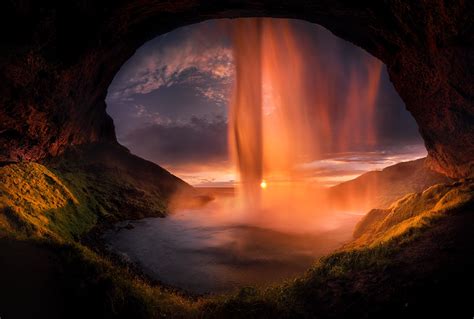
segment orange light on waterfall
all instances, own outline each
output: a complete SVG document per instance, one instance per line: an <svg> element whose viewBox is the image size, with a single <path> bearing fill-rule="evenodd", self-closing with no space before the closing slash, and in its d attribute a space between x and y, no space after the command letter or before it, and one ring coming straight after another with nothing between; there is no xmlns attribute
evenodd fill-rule
<svg viewBox="0 0 474 319"><path fill-rule="evenodd" d="M229 107L228 144L234 166L238 173L237 193L242 204L242 214L252 215L256 211L258 222L289 230L326 227L322 221L331 216L334 207L339 207L339 199L328 196L319 181L324 176L313 176L306 164L314 159L325 159L325 154L333 152L347 152L365 145L375 145L377 141L375 114L382 64L379 60L370 57L361 65L350 64L350 69L335 58L326 57L323 46L308 45L309 34L301 33L296 25L287 20L259 19L238 19L233 34L233 55L235 67L235 78L232 98ZM344 200L356 204L366 202L356 194L354 199ZM343 48L335 44L329 46L338 54ZM265 181L263 177L272 179L272 187ZM295 210L298 214L287 214ZM344 76L350 70L349 77Z"/></svg>

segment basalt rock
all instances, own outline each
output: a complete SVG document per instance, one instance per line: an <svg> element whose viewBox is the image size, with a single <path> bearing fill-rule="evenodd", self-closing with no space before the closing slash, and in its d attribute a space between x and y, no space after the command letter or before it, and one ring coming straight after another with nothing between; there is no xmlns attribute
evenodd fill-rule
<svg viewBox="0 0 474 319"><path fill-rule="evenodd" d="M36 160L58 155L72 145L116 141L112 119L106 114L104 100L110 83L121 66L145 41L178 27L208 19L262 16L297 18L320 24L339 36L367 50L386 64L393 84L417 122L429 153L429 162L431 167L452 177L474 176L474 61L473 2L458 0L449 2L438 0L416 1L351 1L345 0L323 1L295 0L210 1L188 0L165 1L149 0L110 0L46 1L23 0L3 2L0 6L0 161Z"/></svg>

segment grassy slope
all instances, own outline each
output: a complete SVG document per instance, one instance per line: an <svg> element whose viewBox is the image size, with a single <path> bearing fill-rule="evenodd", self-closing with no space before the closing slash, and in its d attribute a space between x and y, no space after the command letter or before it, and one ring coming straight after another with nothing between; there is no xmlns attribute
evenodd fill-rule
<svg viewBox="0 0 474 319"><path fill-rule="evenodd" d="M460 287L473 288L472 264L473 242L471 227L474 221L473 206L473 181L468 181L433 187L421 194L408 195L376 218L369 217L361 224L356 241L337 252L321 259L303 277L269 288L246 288L234 294L196 299L192 299L150 284L125 266L115 263L77 242L76 237L94 226L98 220L115 220L125 217L120 205L131 201L130 214L138 217L151 212L140 212L150 206L154 214L161 214L169 187L148 186L159 176L170 182L173 177L162 172L150 174L152 167L115 148L105 152L96 149L76 152L64 161L57 161L41 165L32 163L14 164L1 167L0 203L4 213L0 215L0 225L5 237L0 236L0 260L18 261L17 268L14 263L9 269L19 269L18 279L9 284L2 276L12 277L6 272L0 271L0 281L5 282L0 300L0 309L9 314L18 314L11 301L22 299L21 291L15 296L15 287L25 286L38 295L63 297L64 308L47 309L43 313L54 314L58 317L86 317L90 316L147 318L154 317L272 318L316 317L327 318L362 317L398 317L408 314L436 314L454 305L458 308L450 311L468 311L466 298L470 296L457 293ZM34 277L52 278L47 287L28 282L28 276L21 276L21 267L27 260L16 259L16 245L23 245L39 254L50 256L43 261L54 259L54 267L44 266ZM94 160L88 157L92 151Z"/></svg>
<svg viewBox="0 0 474 319"><path fill-rule="evenodd" d="M45 164L61 176L69 186L85 193L87 199L98 198L97 213L110 221L141 218L152 216L165 216L170 197L178 191L193 191L191 186L154 163L142 159L130 153L124 147L114 144L102 144L98 145L84 146L79 149L72 150L60 157Z"/></svg>
<svg viewBox="0 0 474 319"><path fill-rule="evenodd" d="M372 171L364 174L352 180L336 185L330 189L330 195L345 209L351 209L357 206L361 205L361 199L364 204L363 208L367 210L374 208L386 208L395 200L407 194L415 192L419 192L435 184L452 182L449 178L430 169L425 165L426 159L422 158L417 160L404 162L388 167L380 171Z"/></svg>
<svg viewBox="0 0 474 319"><path fill-rule="evenodd" d="M0 229L9 234L26 237L35 236L41 237L46 236L59 238L71 239L89 230L96 222L98 218L90 208L83 192L72 190L66 186L66 182L57 174L46 167L36 163L22 163L8 165L0 168L0 211L4 212L0 216Z"/></svg>
<svg viewBox="0 0 474 319"><path fill-rule="evenodd" d="M474 238L471 233L474 222L474 181L467 182L435 186L420 195L409 196L412 200L398 202L384 220L376 219L366 227L369 237L363 231L357 240L331 255L321 258L304 276L282 285L266 289L248 289L231 296L217 298L207 306L209 316L217 318L298 318L360 318L368 317L381 318L420 317L437 317L441 315L457 319L457 314L472 315L472 290L474 286L474 275L471 270L474 265Z"/></svg>
<svg viewBox="0 0 474 319"><path fill-rule="evenodd" d="M70 151L62 157L46 163L12 163L0 167L0 281L2 285L0 300L0 316L13 317L71 317L84 318L92 315L137 317L148 318L160 314L176 313L175 308L179 307L182 313L188 313L194 306L182 307L188 301L173 293L164 292L158 287L151 287L141 278L125 267L115 265L106 257L80 243L78 239L94 227L125 219L153 216L164 216L171 196L177 191L193 191L188 185L158 166L132 155L124 148L117 145L94 145ZM39 297L60 296L64 306L55 308L31 307L18 309L20 304L38 305L42 304L55 305L55 301L47 300L36 302ZM49 278L48 284L33 279L35 278ZM17 287L29 287L27 295ZM32 262L36 267L27 267ZM29 270L36 272L33 277Z"/></svg>
<svg viewBox="0 0 474 319"><path fill-rule="evenodd" d="M356 226L354 232L355 241L351 243L351 247L368 246L372 246L386 241L393 237L404 233L411 227L419 227L427 220L443 214L447 210L458 207L471 199L474 192L474 185L468 182L458 182L450 184L441 184L435 185L419 193L415 193L409 194L396 201L387 209L375 209L370 211Z"/></svg>
<svg viewBox="0 0 474 319"><path fill-rule="evenodd" d="M464 293L473 288L472 259L474 244L472 229L474 218L473 197L462 203L424 218L422 223L417 223L400 234L388 238L383 243L362 245L356 248L346 248L319 260L305 275L292 281L267 288L245 288L234 294L202 298L194 300L149 284L124 267L116 265L87 248L76 243L60 244L53 242L26 242L32 245L38 245L52 254L60 263L57 271L65 305L58 317L73 317L81 318L97 315L105 317L136 318L343 318L383 317L390 318L443 315L456 319L456 314L470 315L471 295ZM47 276L41 273L36 276Z"/></svg>
<svg viewBox="0 0 474 319"><path fill-rule="evenodd" d="M0 231L11 235L27 237L34 236L69 240L77 238L99 223L108 223L121 220L165 215L170 198L174 192L180 189L191 190L190 186L158 166L133 155L120 146L114 145L94 145L67 153L62 157L47 163L22 163L6 165L0 168Z"/></svg>

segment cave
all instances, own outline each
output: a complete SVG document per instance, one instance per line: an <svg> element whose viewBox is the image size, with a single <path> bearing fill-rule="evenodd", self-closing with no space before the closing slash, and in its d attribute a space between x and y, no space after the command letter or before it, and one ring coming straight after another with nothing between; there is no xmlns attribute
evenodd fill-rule
<svg viewBox="0 0 474 319"><path fill-rule="evenodd" d="M26 2L8 4L4 10L4 30L1 68L2 72L2 125L1 129L2 161L34 160L59 154L69 145L77 145L95 142L115 142L113 123L106 115L104 102L107 88L116 72L141 44L155 36L181 26L212 18L259 16L297 18L322 25L335 34L363 48L386 64L393 85L417 122L429 153L430 164L437 170L453 177L469 177L472 173L473 150L472 139L472 74L464 71L472 69L472 36L469 15L470 5L463 2L449 5L442 2L411 4L396 2L385 5L350 5L343 2L309 4L310 2L282 3L249 2L212 4L179 2L167 5L162 3L132 2L121 5L85 2L59 6ZM37 125L36 117L44 119ZM13 26L15 32L6 32Z"/></svg>
<svg viewBox="0 0 474 319"><path fill-rule="evenodd" d="M2 3L0 62L0 120L0 149L1 191L0 242L4 264L1 268L10 295L0 309L0 316L38 317L81 317L92 314L107 317L289 317L344 317L352 313L357 317L384 315L388 317L411 316L423 314L472 315L469 303L472 294L462 294L463 288L472 291L473 277L469 272L473 247L469 229L472 222L474 162L474 60L473 4L462 1L432 1L414 2L400 1L351 3L347 1L153 1L78 1L65 3L27 0ZM194 298L149 279L138 269L127 270L127 261L102 249L100 235L111 225L124 220L166 216L172 194L178 192L190 203L208 200L192 187L156 164L134 155L117 141L114 123L106 111L107 90L121 67L146 41L180 27L212 19L232 19L246 17L264 17L298 19L322 26L337 36L365 50L385 64L391 82L417 124L428 155L421 168L423 176L437 179L439 185L415 190L392 206L372 209L357 227L351 253L338 252L322 259L305 277L267 294L255 288L245 288L227 300ZM390 184L399 185L412 183L400 171L415 171L406 164L390 176ZM22 308L18 295L32 288L27 300L35 300L31 307ZM389 241L381 232L395 225L393 232L403 236ZM20 269L24 273L45 273L44 277L31 275L15 280ZM445 213L447 218L431 218L433 212ZM44 291L43 299L34 299L37 291ZM459 273L453 264L461 265ZM357 250L364 243L366 250ZM436 306L425 308L434 301Z"/></svg>
<svg viewBox="0 0 474 319"><path fill-rule="evenodd" d="M180 28L148 41L124 64L109 87L106 100L108 113L114 121L117 140L134 154L159 165L191 185L210 201L194 208L176 207L164 218L152 218L127 222L127 228L119 225L105 235L107 244L116 252L127 256L154 279L192 293L225 293L239 286L271 284L305 272L314 260L350 239L357 220L373 207L381 207L411 191L419 191L445 179L434 172L421 184L400 172L398 177L413 186L396 188L394 180L390 192L382 183L366 184L366 192L336 192L337 185L352 180L365 172L398 165L401 161L423 166L426 151L414 120L395 91L382 64L366 52L338 38L320 26L299 20L267 18L244 18L238 19L210 20ZM238 85L244 65L249 61L262 61L252 67L254 78L247 74L242 81L253 85ZM260 93L251 101L249 90L261 86ZM244 97L244 103L238 104L237 95ZM243 159L252 159L245 165L239 165ZM332 192L332 197L325 199L326 192Z"/></svg>

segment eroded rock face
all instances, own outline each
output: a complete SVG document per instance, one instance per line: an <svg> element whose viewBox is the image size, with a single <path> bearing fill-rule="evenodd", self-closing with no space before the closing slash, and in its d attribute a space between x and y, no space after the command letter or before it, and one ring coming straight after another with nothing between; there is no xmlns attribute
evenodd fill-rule
<svg viewBox="0 0 474 319"><path fill-rule="evenodd" d="M104 101L109 84L120 67L146 40L180 26L214 18L262 16L297 18L320 24L339 36L365 49L383 61L387 66L392 82L418 123L429 153L430 166L452 177L474 176L474 37L472 17L474 12L472 2L459 0L448 3L440 0L422 1L357 2L344 0L322 1L295 0L289 1L209 1L187 0L165 1L142 0L102 1L45 1L23 0L0 4L1 38L0 63L0 161L36 160L59 154L69 146L100 141L115 141L113 122L105 111Z"/></svg>

